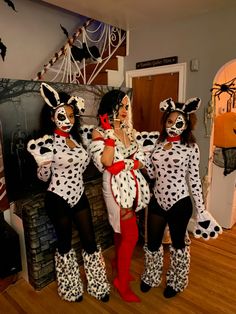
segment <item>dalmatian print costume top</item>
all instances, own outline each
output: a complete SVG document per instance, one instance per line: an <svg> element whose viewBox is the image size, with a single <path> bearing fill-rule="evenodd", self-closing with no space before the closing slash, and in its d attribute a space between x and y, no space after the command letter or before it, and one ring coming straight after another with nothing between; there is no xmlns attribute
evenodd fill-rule
<svg viewBox="0 0 236 314"><path fill-rule="evenodd" d="M149 202L150 198L150 194L149 187L140 170L136 170L128 171L124 170L116 175L112 175L106 170L101 162L101 156L105 147L103 139L99 140L91 141L90 148L91 153L94 163L99 170L104 173L103 177L106 181L111 180L107 182L111 187L113 197L118 205L116 209L120 211L120 208L132 208L135 204L135 211L138 211L147 206ZM143 152L140 151L137 143L134 139L134 137L131 131L128 135L130 139L130 145L127 149L124 145L118 138L115 139L115 143L114 162L115 162L131 158L139 160L145 166L145 158ZM105 137L104 136L104 130L101 128L95 128L101 134L101 138ZM120 224L117 222L113 222L109 221L115 230L114 225ZM117 210L112 207L108 208L107 212ZM118 212L117 219L120 219L120 212Z"/></svg>
<svg viewBox="0 0 236 314"><path fill-rule="evenodd" d="M169 210L176 202L185 197L190 195L186 177L188 176L191 190L196 208L199 213L205 209L202 193L202 189L199 172L199 166L200 154L198 145L196 143L189 147L186 145L180 144L180 141L172 142L172 148L164 150L164 146L169 142L165 141L165 142L157 144L152 154L147 157L147 170L150 178L156 178L155 185L153 191L159 205L165 210Z"/></svg>
<svg viewBox="0 0 236 314"><path fill-rule="evenodd" d="M78 202L84 191L84 186L83 179L82 175L90 161L90 157L81 144L77 143L75 148L69 148L66 143L66 138L57 134L54 134L53 149L53 159L51 164L42 166L38 168L38 176L40 180L47 181L51 175L51 180L49 185L48 190L62 197L72 208ZM69 137L72 141L73 141L73 137Z"/></svg>

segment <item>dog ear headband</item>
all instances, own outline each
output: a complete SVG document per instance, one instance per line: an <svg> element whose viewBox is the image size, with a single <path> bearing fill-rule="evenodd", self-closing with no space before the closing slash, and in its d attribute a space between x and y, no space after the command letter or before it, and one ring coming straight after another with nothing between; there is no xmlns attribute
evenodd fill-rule
<svg viewBox="0 0 236 314"><path fill-rule="evenodd" d="M47 105L51 107L52 109L56 109L60 106L66 105L70 105L74 106L78 109L79 113L80 114L84 112L85 110L84 105L85 107L85 102L83 98L76 96L71 96L67 102L66 103L61 103L59 94L52 87L45 83L42 83L40 89L41 96L43 97Z"/></svg>
<svg viewBox="0 0 236 314"><path fill-rule="evenodd" d="M159 107L161 112L170 111L170 112L174 111L178 111L183 113L185 114L189 114L193 113L197 110L199 109L201 103L201 99L196 97L195 98L191 98L189 99L184 103L176 103L171 99L173 98L169 98L161 102Z"/></svg>

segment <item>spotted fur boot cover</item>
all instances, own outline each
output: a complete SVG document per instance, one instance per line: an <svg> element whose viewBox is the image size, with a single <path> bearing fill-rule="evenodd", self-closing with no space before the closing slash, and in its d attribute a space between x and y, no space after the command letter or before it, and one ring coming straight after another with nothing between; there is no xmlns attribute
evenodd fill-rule
<svg viewBox="0 0 236 314"><path fill-rule="evenodd" d="M151 287L157 287L160 285L162 277L163 263L163 254L164 254L162 244L160 247L157 251L152 252L148 250L147 245L144 245L145 259L145 266L143 274L141 276L141 280Z"/></svg>
<svg viewBox="0 0 236 314"><path fill-rule="evenodd" d="M80 277L79 267L74 249L72 249L68 252L61 256L57 250L55 256L55 265L57 281L58 289L58 293L61 298L68 301L76 301L82 296L83 292L83 284Z"/></svg>
<svg viewBox="0 0 236 314"><path fill-rule="evenodd" d="M87 292L91 295L99 300L100 300L110 293L110 285L107 279L106 270L104 259L101 251L101 247L99 246L98 245L98 250L91 254L89 254L83 250L82 253L83 258L84 262L84 267L87 279Z"/></svg>
<svg viewBox="0 0 236 314"><path fill-rule="evenodd" d="M190 266L190 247L186 245L184 249L177 249L173 248L170 244L170 266L167 272L166 276L167 286L169 286L173 288L176 292L181 292L187 287L188 283L188 278Z"/></svg>

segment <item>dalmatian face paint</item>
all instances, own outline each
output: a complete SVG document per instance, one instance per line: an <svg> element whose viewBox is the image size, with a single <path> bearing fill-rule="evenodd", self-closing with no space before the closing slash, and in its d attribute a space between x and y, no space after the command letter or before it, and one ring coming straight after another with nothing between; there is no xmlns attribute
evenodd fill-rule
<svg viewBox="0 0 236 314"><path fill-rule="evenodd" d="M73 109L71 106L59 106L56 110L54 115L54 119L53 119L55 123L57 128L65 132L70 132L70 131L73 126L75 121Z"/></svg>
<svg viewBox="0 0 236 314"><path fill-rule="evenodd" d="M166 131L168 135L168 136L173 137L177 136L182 134L182 133L186 128L186 122L184 117L181 113L177 112L172 112L169 116L166 121Z"/></svg>

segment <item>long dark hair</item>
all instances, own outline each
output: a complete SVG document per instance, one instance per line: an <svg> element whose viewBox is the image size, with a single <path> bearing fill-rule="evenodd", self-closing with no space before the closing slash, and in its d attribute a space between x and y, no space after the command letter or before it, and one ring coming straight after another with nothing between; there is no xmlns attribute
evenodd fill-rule
<svg viewBox="0 0 236 314"><path fill-rule="evenodd" d="M118 113L119 107L120 104L123 98L125 97L126 93L120 90L116 89L115 89L108 92L103 96L99 105L98 112L98 118L99 116L107 113L109 118L113 120L113 113L114 111Z"/></svg>
<svg viewBox="0 0 236 314"><path fill-rule="evenodd" d="M197 121L196 115L195 113L187 114L177 110L173 111L165 111L163 115L162 114L161 122L162 128L160 134L160 136L158 142L164 142L168 136L167 132L166 131L166 122L168 118L172 112L177 112L182 114L185 120L187 126L180 136L181 138L180 142L182 143L180 144L186 144L189 146L195 143L196 143L196 141L195 137L192 132L192 131L194 128Z"/></svg>
<svg viewBox="0 0 236 314"><path fill-rule="evenodd" d="M41 136L45 134L53 135L56 127L56 126L53 120L52 122L52 117L54 116L55 110L45 103L45 104L41 112L40 120ZM77 107L71 104L68 106L71 106L73 110L75 118L75 122L71 130L70 129L70 133L75 140L79 143L81 143L82 142L81 137L79 132L80 128L79 112ZM59 92L60 102L65 104L67 106L67 102L71 96L68 94L64 92Z"/></svg>

